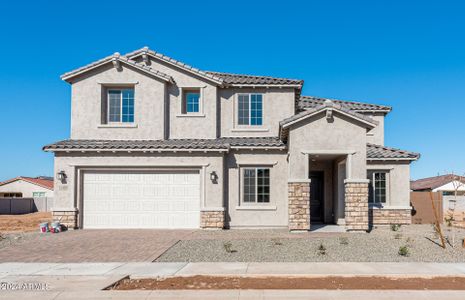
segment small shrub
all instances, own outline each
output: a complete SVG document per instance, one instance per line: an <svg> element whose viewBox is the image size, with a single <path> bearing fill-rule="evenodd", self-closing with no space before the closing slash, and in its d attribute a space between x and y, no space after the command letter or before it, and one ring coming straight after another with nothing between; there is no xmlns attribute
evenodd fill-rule
<svg viewBox="0 0 465 300"><path fill-rule="evenodd" d="M279 246L283 245L283 244L279 239L275 238L273 239L272 240L273 244L277 246Z"/></svg>
<svg viewBox="0 0 465 300"><path fill-rule="evenodd" d="M401 226L400 224L392 224L391 226L391 230L397 232L395 231L399 231Z"/></svg>
<svg viewBox="0 0 465 300"><path fill-rule="evenodd" d="M349 243L349 241L347 237L341 237L339 240L340 244L343 245L348 245Z"/></svg>
<svg viewBox="0 0 465 300"><path fill-rule="evenodd" d="M398 253L400 256L404 256L405 257L409 256L409 250L407 246L401 246L399 249Z"/></svg>
<svg viewBox="0 0 465 300"><path fill-rule="evenodd" d="M229 240L228 242L226 242L223 244L224 248L227 253L234 253L238 251L236 249L235 251L232 247L232 244Z"/></svg>
<svg viewBox="0 0 465 300"><path fill-rule="evenodd" d="M454 216L451 214L447 215L449 216L444 217L445 222L447 227L452 227L453 223L455 220L454 221Z"/></svg>
<svg viewBox="0 0 465 300"><path fill-rule="evenodd" d="M325 246L321 243L318 248L319 254L322 255L326 255L326 250L327 250Z"/></svg>
<svg viewBox="0 0 465 300"><path fill-rule="evenodd" d="M395 234L394 239L401 239L402 238L402 234L398 233L399 234Z"/></svg>

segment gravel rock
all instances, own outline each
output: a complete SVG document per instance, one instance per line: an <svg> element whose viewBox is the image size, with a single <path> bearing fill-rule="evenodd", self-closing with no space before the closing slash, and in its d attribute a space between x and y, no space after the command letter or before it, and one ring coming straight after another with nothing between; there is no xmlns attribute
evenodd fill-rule
<svg viewBox="0 0 465 300"><path fill-rule="evenodd" d="M293 262L297 261L308 262L428 262L465 262L465 250L462 246L462 241L465 237L465 230L444 228L444 234L448 236L450 243L455 233L455 246L447 245L446 249L442 249L438 244L439 240L430 225L411 225L401 227L399 231L393 231L388 227L376 228L369 233L344 233L313 236L307 233L290 237L285 234L280 235L275 232L269 236L264 232L259 236L245 233L244 238L240 239L237 234L231 232L242 232L238 230L232 230L223 234L219 232L211 232L215 239L210 238L186 240L182 240L157 259L160 262ZM401 246L406 246L408 250L408 256L402 256L398 253ZM224 245L229 242L230 247Z"/></svg>

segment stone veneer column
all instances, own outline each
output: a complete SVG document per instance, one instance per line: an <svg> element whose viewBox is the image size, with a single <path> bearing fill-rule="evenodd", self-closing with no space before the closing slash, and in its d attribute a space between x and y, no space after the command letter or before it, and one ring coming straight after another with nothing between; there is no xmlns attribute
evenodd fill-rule
<svg viewBox="0 0 465 300"><path fill-rule="evenodd" d="M368 188L369 180L365 179L347 179L344 181L345 185L345 217L346 229L349 231L369 231L369 220L368 197Z"/></svg>
<svg viewBox="0 0 465 300"><path fill-rule="evenodd" d="M288 183L288 222L289 230L310 230L310 179L305 179L303 180L290 180Z"/></svg>
<svg viewBox="0 0 465 300"><path fill-rule="evenodd" d="M73 229L77 228L77 216L78 212L77 209L53 209L52 214L53 221L57 221L61 224L65 226L69 229Z"/></svg>
<svg viewBox="0 0 465 300"><path fill-rule="evenodd" d="M223 208L205 208L201 210L201 216L200 227L203 229L223 229L224 227L224 221L225 217L224 215L225 213Z"/></svg>

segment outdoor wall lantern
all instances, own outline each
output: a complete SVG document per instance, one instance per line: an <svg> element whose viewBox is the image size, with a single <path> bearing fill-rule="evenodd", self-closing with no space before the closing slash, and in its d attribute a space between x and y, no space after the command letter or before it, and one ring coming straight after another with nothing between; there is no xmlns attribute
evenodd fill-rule
<svg viewBox="0 0 465 300"><path fill-rule="evenodd" d="M216 172L214 171L213 170L210 174L210 178L212 182L216 182L218 178L218 176Z"/></svg>
<svg viewBox="0 0 465 300"><path fill-rule="evenodd" d="M67 178L65 171L62 170L57 173L57 178L60 182L64 183L66 180L66 176Z"/></svg>

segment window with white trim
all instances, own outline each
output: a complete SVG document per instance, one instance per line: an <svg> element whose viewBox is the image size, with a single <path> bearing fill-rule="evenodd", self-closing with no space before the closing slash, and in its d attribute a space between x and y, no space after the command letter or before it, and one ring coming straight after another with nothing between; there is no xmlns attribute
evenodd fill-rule
<svg viewBox="0 0 465 300"><path fill-rule="evenodd" d="M378 204L386 204L388 197L389 172L385 171L370 171L368 174L368 179L370 180L369 191L369 203Z"/></svg>
<svg viewBox="0 0 465 300"><path fill-rule="evenodd" d="M134 89L127 88L125 89L108 89L107 94L107 108L108 106L107 121L109 123L134 123Z"/></svg>
<svg viewBox="0 0 465 300"><path fill-rule="evenodd" d="M32 196L35 197L45 197L45 194L47 193L43 192L33 192Z"/></svg>
<svg viewBox="0 0 465 300"><path fill-rule="evenodd" d="M263 94L239 94L238 97L237 111L237 115L238 125L259 126L263 124Z"/></svg>
<svg viewBox="0 0 465 300"><path fill-rule="evenodd" d="M242 171L243 184L242 193L243 194L242 201L247 204L254 203L270 203L270 168L243 168Z"/></svg>
<svg viewBox="0 0 465 300"><path fill-rule="evenodd" d="M182 104L181 113L184 114L199 114L201 111L201 92L200 88L198 89L183 89L182 92Z"/></svg>

